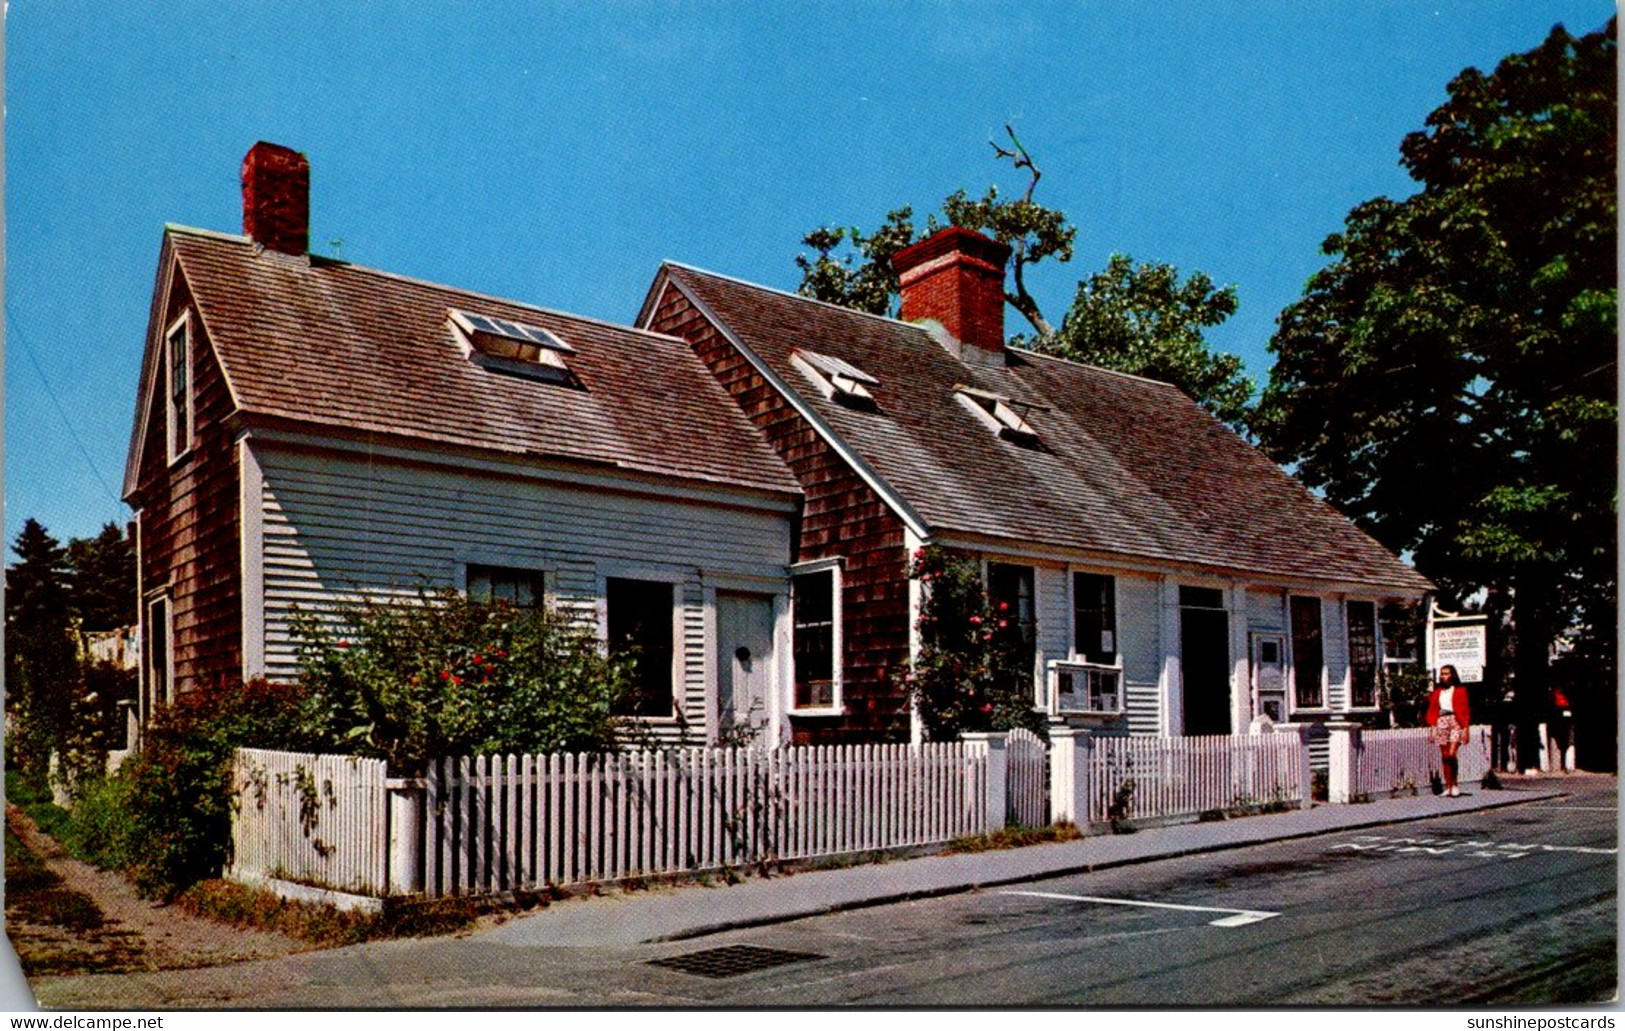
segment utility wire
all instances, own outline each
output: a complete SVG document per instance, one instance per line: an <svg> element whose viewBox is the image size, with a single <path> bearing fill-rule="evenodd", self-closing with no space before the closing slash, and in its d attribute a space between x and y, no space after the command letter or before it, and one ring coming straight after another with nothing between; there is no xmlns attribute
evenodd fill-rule
<svg viewBox="0 0 1625 1031"><path fill-rule="evenodd" d="M46 375L34 349L27 342L11 305L7 299L5 307L11 338L20 343L49 398L81 455L94 476L116 508L121 504L121 500L111 487L91 456L89 450L80 436Z"/></svg>

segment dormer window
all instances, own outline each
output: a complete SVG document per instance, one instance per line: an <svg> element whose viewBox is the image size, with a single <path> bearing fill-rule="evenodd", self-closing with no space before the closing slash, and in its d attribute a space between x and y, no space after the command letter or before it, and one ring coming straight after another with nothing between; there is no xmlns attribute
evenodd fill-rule
<svg viewBox="0 0 1625 1031"><path fill-rule="evenodd" d="M470 360L483 367L507 373L558 382L576 382L565 358L576 351L550 330L497 317L452 309L448 314L456 335Z"/></svg>
<svg viewBox="0 0 1625 1031"><path fill-rule="evenodd" d="M851 364L840 359L799 348L793 355L793 360L802 373L818 387L825 397L850 407L868 411L878 411L878 406L870 388L878 385L878 380Z"/></svg>
<svg viewBox="0 0 1625 1031"><path fill-rule="evenodd" d="M1037 406L998 394L959 384L955 389L961 403L980 418L994 432L1002 438L1026 447L1039 448L1040 442L1037 433L1026 420L1026 415Z"/></svg>

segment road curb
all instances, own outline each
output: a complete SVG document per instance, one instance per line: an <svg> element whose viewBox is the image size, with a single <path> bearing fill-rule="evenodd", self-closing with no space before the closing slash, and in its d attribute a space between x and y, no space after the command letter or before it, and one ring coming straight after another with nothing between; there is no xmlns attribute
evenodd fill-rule
<svg viewBox="0 0 1625 1031"><path fill-rule="evenodd" d="M1191 846L1168 851L1091 863L1066 865L1047 870L960 884L885 893L859 899L806 908L798 912L716 922L639 940L638 944L656 944L682 941L728 931L775 925L805 918L923 899L937 898L989 888L1034 882L1051 878L1114 869L1164 860L1316 837L1345 832L1494 810L1565 797L1570 792L1554 790L1535 793L1516 792L1517 797L1479 803L1464 809L1377 818L1324 829L1287 832L1248 840Z"/></svg>

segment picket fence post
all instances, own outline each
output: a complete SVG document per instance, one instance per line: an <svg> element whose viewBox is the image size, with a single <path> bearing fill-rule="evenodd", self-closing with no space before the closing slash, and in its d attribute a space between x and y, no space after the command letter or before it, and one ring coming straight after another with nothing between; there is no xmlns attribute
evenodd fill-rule
<svg viewBox="0 0 1625 1031"><path fill-rule="evenodd" d="M1328 721L1325 725L1329 735L1328 772L1328 802L1332 804L1348 804L1357 797L1358 752L1360 745L1360 725L1352 722Z"/></svg>
<svg viewBox="0 0 1625 1031"><path fill-rule="evenodd" d="M1088 803L1091 787L1092 758L1095 741L1089 729L1053 726L1050 730L1049 772L1050 780L1051 818L1054 823L1071 823L1081 829L1089 823Z"/></svg>
<svg viewBox="0 0 1625 1031"><path fill-rule="evenodd" d="M1003 829L1007 822L1007 735L1002 732L970 732L962 735L968 754L983 757L985 761L985 774L981 828L986 833L992 833Z"/></svg>
<svg viewBox="0 0 1625 1031"><path fill-rule="evenodd" d="M426 823L424 816L425 777L409 778L387 778L384 783L388 798L387 815L389 830L386 894L418 894L424 890Z"/></svg>

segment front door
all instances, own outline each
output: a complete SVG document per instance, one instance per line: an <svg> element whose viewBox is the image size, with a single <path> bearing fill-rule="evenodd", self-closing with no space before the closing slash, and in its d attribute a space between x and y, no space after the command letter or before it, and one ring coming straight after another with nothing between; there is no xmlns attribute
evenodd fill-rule
<svg viewBox="0 0 1625 1031"><path fill-rule="evenodd" d="M1276 633L1255 633L1252 638L1251 670L1255 699L1254 714L1268 716L1271 721L1278 723L1287 721L1286 694L1286 671L1284 635Z"/></svg>
<svg viewBox="0 0 1625 1031"><path fill-rule="evenodd" d="M770 596L724 592L717 593L717 651L715 661L718 672L718 735L720 739L742 743L753 742L762 734L770 719L770 694L774 685L774 604Z"/></svg>
<svg viewBox="0 0 1625 1031"><path fill-rule="evenodd" d="M1180 591L1181 613L1181 659L1183 698L1183 732L1187 735L1226 735L1231 733L1229 613L1223 608L1223 596L1219 589L1181 586Z"/></svg>

